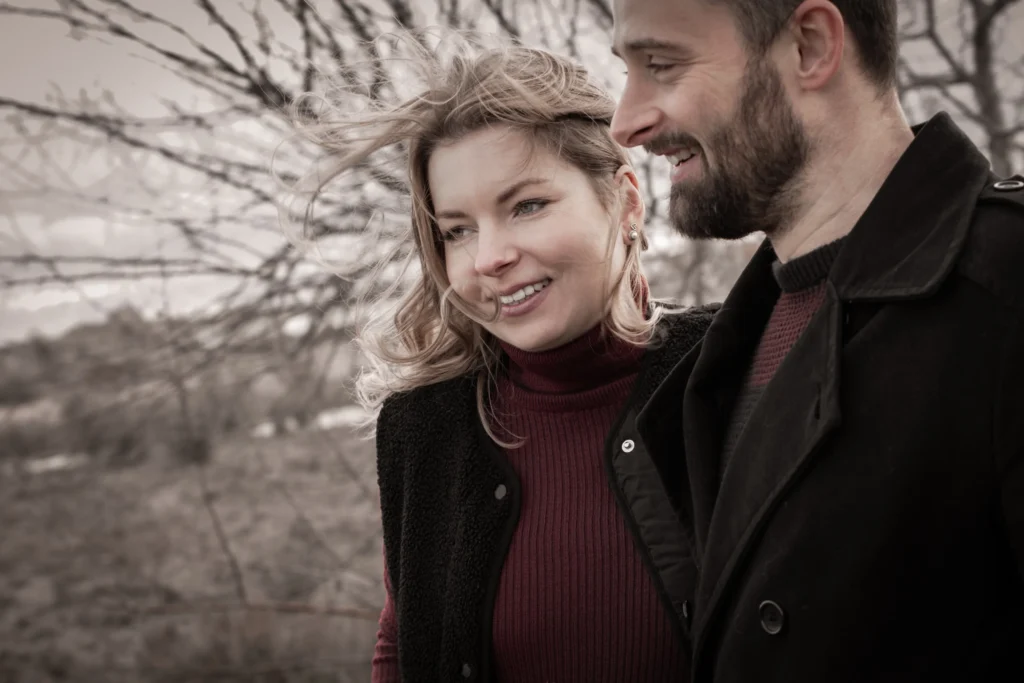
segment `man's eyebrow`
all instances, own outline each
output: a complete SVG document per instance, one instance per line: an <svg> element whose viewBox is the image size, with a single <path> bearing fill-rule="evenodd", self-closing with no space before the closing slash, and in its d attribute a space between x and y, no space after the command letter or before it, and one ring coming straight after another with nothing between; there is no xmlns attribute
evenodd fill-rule
<svg viewBox="0 0 1024 683"><path fill-rule="evenodd" d="M652 38L641 38L626 43L624 47L624 52L637 52L645 50L660 50L680 52L686 52L685 48L680 44L664 40ZM611 49L612 54L621 59L622 55L614 45Z"/></svg>
<svg viewBox="0 0 1024 683"><path fill-rule="evenodd" d="M504 204L524 188L529 186L548 183L549 179L538 177L531 177L519 181L510 186L502 192L497 198L497 204ZM436 212L436 219L463 219L468 218L467 214L462 211L456 210Z"/></svg>

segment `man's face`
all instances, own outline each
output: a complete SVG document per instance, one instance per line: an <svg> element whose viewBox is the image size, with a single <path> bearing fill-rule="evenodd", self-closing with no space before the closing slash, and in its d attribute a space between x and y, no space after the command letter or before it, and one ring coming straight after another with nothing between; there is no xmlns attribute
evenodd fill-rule
<svg viewBox="0 0 1024 683"><path fill-rule="evenodd" d="M612 124L612 133L618 142L628 147L642 145L647 151L667 157L672 165L670 215L676 230L689 237L736 239L758 231L775 234L793 217L794 186L811 150L809 140L790 103L779 73L768 57L753 59L727 5L699 0L615 0L615 52L625 61L628 71L626 85Z"/></svg>

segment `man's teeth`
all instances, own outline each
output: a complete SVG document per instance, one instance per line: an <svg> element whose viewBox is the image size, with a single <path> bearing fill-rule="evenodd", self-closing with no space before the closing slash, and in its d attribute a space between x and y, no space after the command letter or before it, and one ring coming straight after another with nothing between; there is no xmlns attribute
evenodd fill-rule
<svg viewBox="0 0 1024 683"><path fill-rule="evenodd" d="M689 149L683 150L674 154L666 155L673 165L673 166L688 160L697 154L697 149Z"/></svg>
<svg viewBox="0 0 1024 683"><path fill-rule="evenodd" d="M509 305L520 302L545 288L552 281L547 278L541 281L524 287L509 295L504 295L500 296L501 303L505 305Z"/></svg>

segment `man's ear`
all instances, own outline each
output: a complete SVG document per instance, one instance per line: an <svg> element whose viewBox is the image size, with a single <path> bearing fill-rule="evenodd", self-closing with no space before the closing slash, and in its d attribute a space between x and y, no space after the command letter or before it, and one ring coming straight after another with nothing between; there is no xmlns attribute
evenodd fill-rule
<svg viewBox="0 0 1024 683"><path fill-rule="evenodd" d="M830 0L805 0L795 10L789 22L787 30L792 50L787 52L791 74L802 90L809 91L819 90L830 82L841 67L845 48L845 23L839 10Z"/></svg>

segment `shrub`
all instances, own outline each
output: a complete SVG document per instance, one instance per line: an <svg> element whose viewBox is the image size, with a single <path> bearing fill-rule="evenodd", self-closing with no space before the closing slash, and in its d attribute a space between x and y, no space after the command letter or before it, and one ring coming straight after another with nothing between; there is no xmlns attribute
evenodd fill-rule
<svg viewBox="0 0 1024 683"><path fill-rule="evenodd" d="M11 458L25 458L50 455L66 448L61 435L58 431L54 430L52 425L43 422L29 421L0 420L0 459Z"/></svg>
<svg viewBox="0 0 1024 683"><path fill-rule="evenodd" d="M15 406L30 402L40 397L38 382L28 377L18 374L13 374L8 376L0 378L0 406Z"/></svg>
<svg viewBox="0 0 1024 683"><path fill-rule="evenodd" d="M212 437L204 421L193 419L186 422L179 407L166 396L132 400L124 398L87 394L79 392L68 397L62 407L64 433L71 449L89 454L111 466L122 466L140 463L157 451L169 456L170 461L182 464L205 464L212 456Z"/></svg>
<svg viewBox="0 0 1024 683"><path fill-rule="evenodd" d="M73 450L86 453L111 464L122 464L141 460L145 454L144 431L135 416L118 409L118 405L99 395L78 392L67 397L62 405L63 426L69 446Z"/></svg>

